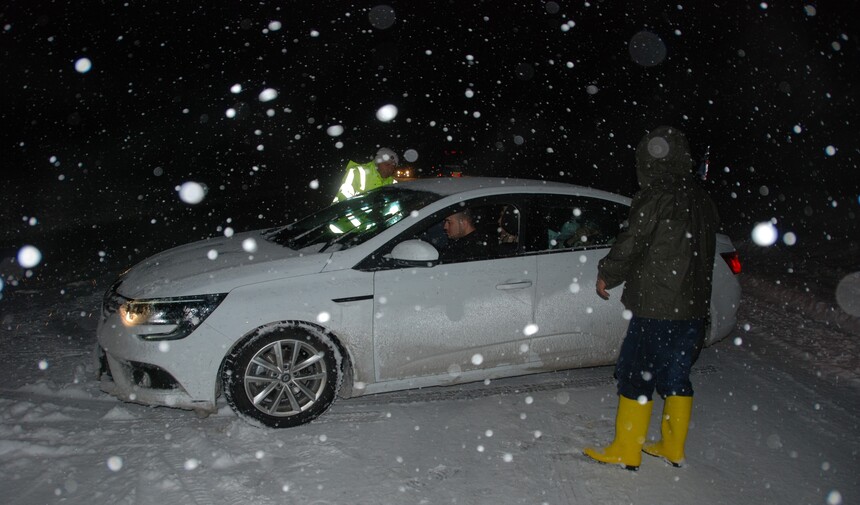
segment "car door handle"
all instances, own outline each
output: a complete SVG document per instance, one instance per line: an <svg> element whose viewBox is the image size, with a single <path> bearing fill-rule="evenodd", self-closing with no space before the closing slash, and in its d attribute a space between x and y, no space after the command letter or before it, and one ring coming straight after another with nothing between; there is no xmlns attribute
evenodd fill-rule
<svg viewBox="0 0 860 505"><path fill-rule="evenodd" d="M496 287L497 290L509 290L522 289L527 288L532 286L532 281L521 281L517 282L514 282L497 284Z"/></svg>

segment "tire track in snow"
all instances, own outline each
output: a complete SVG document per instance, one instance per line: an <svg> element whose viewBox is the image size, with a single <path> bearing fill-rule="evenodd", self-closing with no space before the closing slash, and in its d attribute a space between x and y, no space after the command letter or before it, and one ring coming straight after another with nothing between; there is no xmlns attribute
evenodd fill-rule
<svg viewBox="0 0 860 505"><path fill-rule="evenodd" d="M34 494L43 493L46 488L52 486L52 484L55 480L57 471L47 467L45 472L41 473L36 479L28 484L26 490L14 497L10 497L8 502L3 502L7 505L29 505L34 502L30 499Z"/></svg>
<svg viewBox="0 0 860 505"><path fill-rule="evenodd" d="M549 455L552 471L552 481L559 483L561 492L564 498L564 503L568 504L585 505L591 505L593 502L589 494L585 488L580 482L581 478L574 462L576 458L581 455L574 453L557 453Z"/></svg>
<svg viewBox="0 0 860 505"><path fill-rule="evenodd" d="M213 494L207 487L209 483L207 479L195 479L186 475L188 472L196 469L199 462L195 459L186 459L180 462L174 457L168 457L166 453L162 452L159 455L159 459L164 462L166 467L170 469L170 473L180 485L183 491L190 496L191 502L195 505L208 505L217 503ZM184 499L180 503L190 503Z"/></svg>

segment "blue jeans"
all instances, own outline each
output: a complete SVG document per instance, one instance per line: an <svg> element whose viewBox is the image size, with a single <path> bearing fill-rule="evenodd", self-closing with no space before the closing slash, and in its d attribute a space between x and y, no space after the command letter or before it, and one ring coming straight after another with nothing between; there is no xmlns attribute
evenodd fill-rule
<svg viewBox="0 0 860 505"><path fill-rule="evenodd" d="M693 389L689 377L694 358L694 351L697 344L704 336L704 319L678 321L635 317L631 320L617 360L615 375L618 387L618 394L634 400L644 395L650 402L655 389L662 398L673 395L684 396L693 396Z"/></svg>

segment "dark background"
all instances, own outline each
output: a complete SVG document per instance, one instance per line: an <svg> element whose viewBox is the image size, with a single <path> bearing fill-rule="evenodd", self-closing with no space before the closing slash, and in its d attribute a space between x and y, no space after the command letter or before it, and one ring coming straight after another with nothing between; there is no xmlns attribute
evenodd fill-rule
<svg viewBox="0 0 860 505"><path fill-rule="evenodd" d="M857 212L860 205L857 13L856 2L611 2L473 1L303 2L56 2L10 1L0 5L0 148L2 168L2 244L6 268L22 244L36 245L44 261L30 272L11 272L19 278L93 277L179 242L277 224L306 214L330 202L347 160L368 161L379 146L418 152L413 167L429 177L445 159L445 150L459 150L468 175L514 176L571 182L631 195L637 190L632 149L647 129L667 123L685 130L697 159L710 147L709 186L733 240L746 240L754 223L775 218L781 232L793 231L800 247L822 240L840 240L857 250ZM186 181L204 182L209 191L204 202L192 206L178 199L176 187ZM389 103L400 111L392 122L378 121L375 111ZM93 62L89 73L76 72L75 62L85 56ZM262 103L257 96L267 87L277 90L278 98ZM331 125L343 125L345 132L336 138L326 133Z"/></svg>

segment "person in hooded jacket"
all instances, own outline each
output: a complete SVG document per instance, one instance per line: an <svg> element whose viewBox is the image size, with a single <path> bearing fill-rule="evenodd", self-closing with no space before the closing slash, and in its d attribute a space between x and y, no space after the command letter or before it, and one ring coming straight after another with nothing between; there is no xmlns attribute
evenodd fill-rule
<svg viewBox="0 0 860 505"><path fill-rule="evenodd" d="M673 127L661 126L646 134L636 148L637 175L641 189L633 198L629 215L629 227L618 235L609 253L599 262L596 290L601 299L609 299L608 290L625 283L621 301L633 314L617 360L615 374L619 399L615 423L615 439L605 448L586 448L583 454L599 462L619 464L631 470L638 469L643 451L679 467L684 460L684 449L692 408L693 389L689 377L696 347L704 337L706 319L709 315L717 227L719 222L716 206L692 174L693 163L688 143L683 133ZM660 441L644 446L652 409L652 396L655 389L664 400Z"/></svg>

